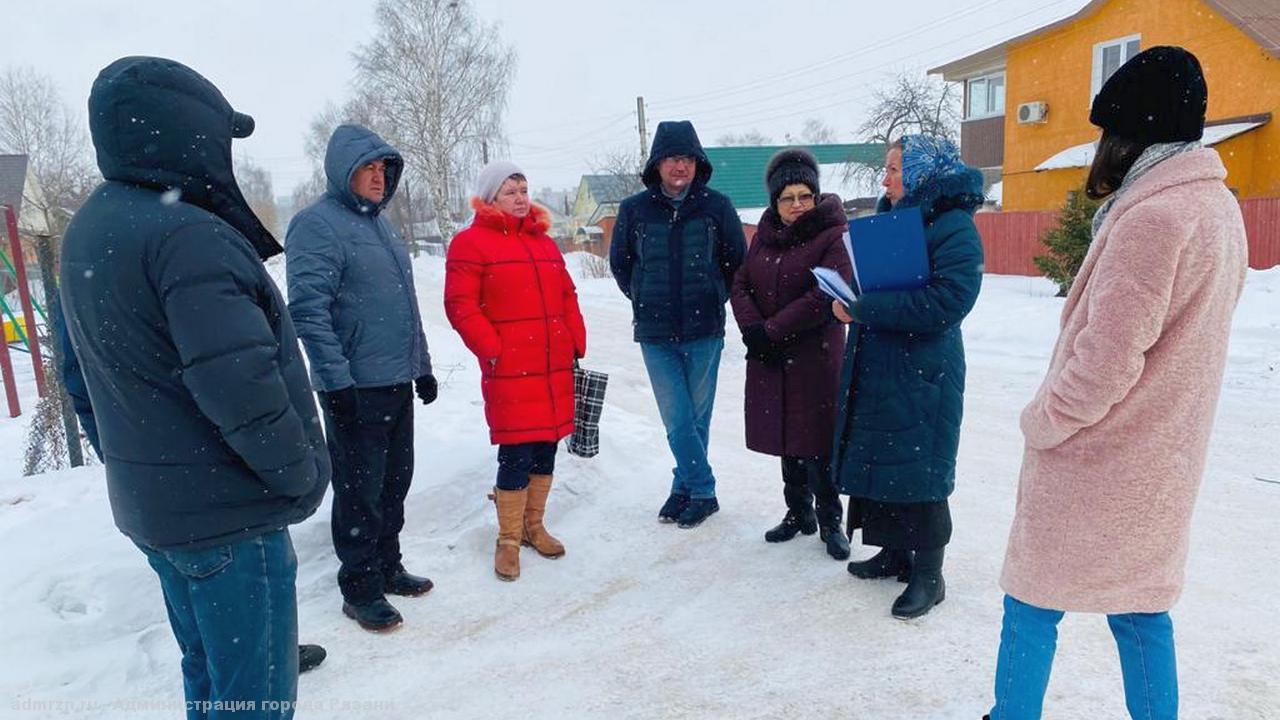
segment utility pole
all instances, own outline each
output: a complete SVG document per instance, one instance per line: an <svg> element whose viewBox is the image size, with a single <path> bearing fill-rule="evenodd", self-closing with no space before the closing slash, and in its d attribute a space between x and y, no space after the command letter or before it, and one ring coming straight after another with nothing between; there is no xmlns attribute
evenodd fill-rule
<svg viewBox="0 0 1280 720"><path fill-rule="evenodd" d="M489 162L489 157L487 140L482 140L482 160L484 165L487 165Z"/></svg>
<svg viewBox="0 0 1280 720"><path fill-rule="evenodd" d="M63 364L63 350L60 340L64 316L60 307L60 297L57 284L57 275L54 269L57 263L52 237L46 234L35 236L35 246L44 289L50 338L49 342L53 352L55 375L59 374ZM76 416L69 397L62 382L56 380L50 385L58 395L56 399L62 421L67 451L71 467L80 467L84 465L84 460Z"/></svg>
<svg viewBox="0 0 1280 720"><path fill-rule="evenodd" d="M640 157L642 167L647 160L648 148L647 131L645 115L645 106L643 96L637 96L637 106L638 124L640 143Z"/></svg>

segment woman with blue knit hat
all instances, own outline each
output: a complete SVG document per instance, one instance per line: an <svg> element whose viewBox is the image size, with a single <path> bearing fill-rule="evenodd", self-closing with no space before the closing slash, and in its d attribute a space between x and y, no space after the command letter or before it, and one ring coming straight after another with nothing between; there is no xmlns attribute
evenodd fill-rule
<svg viewBox="0 0 1280 720"><path fill-rule="evenodd" d="M859 578L895 577L909 584L893 604L892 614L899 619L920 618L945 598L942 561L952 530L948 499L953 490L963 402L965 363L960 324L977 300L983 269L983 250L971 215L983 201L981 173L962 163L955 145L946 139L911 134L890 145L886 155L885 194L878 207L879 212L916 207L922 213L930 270L926 284L920 289L863 293L851 307L833 302L835 316L849 325L839 399L832 473L850 498L848 529L862 528L862 543L882 548L873 558L849 563L847 571Z"/></svg>

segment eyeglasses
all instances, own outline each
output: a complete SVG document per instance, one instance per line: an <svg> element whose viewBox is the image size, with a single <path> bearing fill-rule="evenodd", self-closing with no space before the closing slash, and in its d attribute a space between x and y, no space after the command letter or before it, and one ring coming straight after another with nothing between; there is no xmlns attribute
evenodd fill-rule
<svg viewBox="0 0 1280 720"><path fill-rule="evenodd" d="M778 198L779 205L807 205L813 202L815 197L814 193L803 193L798 195L783 195Z"/></svg>
<svg viewBox="0 0 1280 720"><path fill-rule="evenodd" d="M677 155L664 158L664 162L668 162L674 164L696 164L697 161L695 157L684 155Z"/></svg>

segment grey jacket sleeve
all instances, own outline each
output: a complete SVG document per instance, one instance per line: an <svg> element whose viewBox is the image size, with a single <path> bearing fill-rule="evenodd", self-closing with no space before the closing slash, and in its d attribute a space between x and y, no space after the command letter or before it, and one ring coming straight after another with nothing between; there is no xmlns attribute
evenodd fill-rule
<svg viewBox="0 0 1280 720"><path fill-rule="evenodd" d="M309 359L317 391L334 391L355 385L349 363L334 327L333 308L342 279L345 257L336 235L324 220L314 216L300 216L289 227L285 242L289 311Z"/></svg>
<svg viewBox="0 0 1280 720"><path fill-rule="evenodd" d="M415 377L420 377L424 375L433 375L433 368L429 348L423 327L420 321L418 329L419 340L422 350L419 369Z"/></svg>
<svg viewBox="0 0 1280 720"><path fill-rule="evenodd" d="M151 268L171 338L181 362L182 380L200 411L218 428L222 437L273 494L300 498L312 490L317 479L316 461L302 421L293 406L277 361L280 349L273 326L281 321L270 317L269 290L261 285L265 279L258 259L248 242L230 229L212 222L183 227L159 243Z"/></svg>

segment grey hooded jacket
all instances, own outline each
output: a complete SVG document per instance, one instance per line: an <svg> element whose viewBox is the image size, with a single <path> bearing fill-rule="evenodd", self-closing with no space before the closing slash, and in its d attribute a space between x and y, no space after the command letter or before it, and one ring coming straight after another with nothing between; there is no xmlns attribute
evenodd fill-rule
<svg viewBox="0 0 1280 720"><path fill-rule="evenodd" d="M290 313L311 363L311 378L318 391L333 391L351 387L381 387L408 382L432 372L407 249L394 227L381 213L395 193L403 167L401 155L374 132L356 125L341 125L334 131L326 151L325 168L328 183L327 194L295 216L288 227L285 244ZM358 168L380 159L386 161L385 197L376 205L350 191L351 178Z"/></svg>

